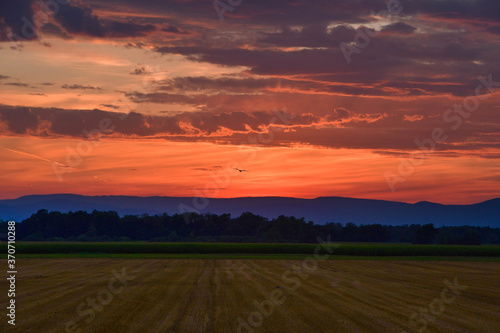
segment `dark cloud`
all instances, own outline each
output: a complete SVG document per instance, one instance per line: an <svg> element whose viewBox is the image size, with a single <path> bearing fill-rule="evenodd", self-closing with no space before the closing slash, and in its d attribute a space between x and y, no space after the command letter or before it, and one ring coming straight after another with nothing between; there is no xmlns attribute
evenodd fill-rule
<svg viewBox="0 0 500 333"><path fill-rule="evenodd" d="M5 122L11 132L15 134L24 134L31 133L35 134L40 124L38 116L29 108L25 107L15 108L9 107L5 107L0 105L0 117L1 121Z"/></svg>
<svg viewBox="0 0 500 333"><path fill-rule="evenodd" d="M0 75L0 80L9 79L10 77L11 76Z"/></svg>
<svg viewBox="0 0 500 333"><path fill-rule="evenodd" d="M73 84L71 85L65 84L60 87L64 89L83 90L103 90L99 87L98 87L87 85Z"/></svg>
<svg viewBox="0 0 500 333"><path fill-rule="evenodd" d="M101 104L100 106L107 108L116 109L116 110L121 108L120 107L120 106L109 104Z"/></svg>
<svg viewBox="0 0 500 333"><path fill-rule="evenodd" d="M256 50L238 49L222 49L198 47L163 47L158 49L159 53L168 53L179 54L187 56L192 60L230 66L243 66L250 67L252 73L256 74L269 75L273 74L277 75L296 74L321 73L330 72L334 70L350 71L345 65L345 61L339 49L329 49L290 51Z"/></svg>
<svg viewBox="0 0 500 333"><path fill-rule="evenodd" d="M96 110L69 110L61 109L29 108L5 106L0 105L0 115L1 119L8 127L9 131L15 134L25 134L29 131L31 135L56 136L85 137L85 131L90 131L101 128L101 122L105 119L111 123L115 128L113 135L130 136L138 136L145 137L159 135L166 135L183 134L184 132L179 126L179 120L175 117L156 117L143 115L139 113L131 112L125 117L121 113Z"/></svg>
<svg viewBox="0 0 500 333"><path fill-rule="evenodd" d="M131 72L129 73L132 75L143 75L147 73L147 72L145 67L140 67L142 68L137 68L135 69Z"/></svg>
<svg viewBox="0 0 500 333"><path fill-rule="evenodd" d="M185 56L191 61L206 62L223 66L240 66L248 69L249 73L268 77L271 86L276 76L285 77L281 82L281 87L305 91L368 96L411 96L445 94L464 97L474 89L473 79L479 74L497 69L500 50L488 36L481 35L478 31L493 27L492 21L488 19L496 15L487 12L499 6L491 1L462 1L454 0L401 2L402 12L389 18L399 20L380 28L381 34L371 38L368 44L352 55L354 63L348 65L339 43L353 43L360 31L375 32L362 27L363 23L381 23L380 18L369 15L373 11L388 10L386 1L298 1L254 2L239 5L226 19L231 21L231 31L206 21L217 21L216 13L207 13L203 17L199 11L200 1L173 1L169 7L157 1L148 2L142 10L169 13L177 20L185 16L181 8L204 23L198 30L194 24L186 25L186 29L197 31L198 35L187 36L178 40L166 42L156 50L163 54L177 54ZM206 90L199 81L191 78L189 82L177 82L162 88L171 95L151 95L149 99L161 100L178 92L174 86L184 84L196 91L203 92L218 85L227 91L245 93L251 90L237 84L252 86L250 80L245 82L233 81L234 87L221 81L209 82ZM446 19L435 18L440 15L459 18L455 26ZM428 84L416 80L415 76L432 78ZM265 82L259 81L263 86L254 90L268 90ZM468 26L472 20L477 23L475 30ZM289 75L300 78L287 82ZM307 77L310 82L301 81L300 77ZM285 22L280 19L285 16L290 18Z"/></svg>
<svg viewBox="0 0 500 333"><path fill-rule="evenodd" d="M37 34L32 22L33 15L32 2L34 0L2 0L0 3L0 41L6 41L10 40L8 36L10 32L14 40L28 40L37 38Z"/></svg>
<svg viewBox="0 0 500 333"><path fill-rule="evenodd" d="M83 5L80 7L69 4L60 7L59 13L55 16L56 21L68 32L72 34L83 34L96 37L105 37L105 30L100 21L98 16L94 15L92 10L90 7Z"/></svg>
<svg viewBox="0 0 500 333"><path fill-rule="evenodd" d="M356 63L348 64L338 42L343 39L346 43L354 41L356 30L341 25L327 30L325 26L318 24L299 30L287 28L275 33L265 33L251 49L243 45L219 44L215 41L207 45L201 42L188 46L167 46L156 48L161 54L181 54L193 61L210 63L225 66L239 66L248 68L249 73L269 77L268 83L261 81L254 84L262 84L264 90L267 84L273 84L275 76L286 77L281 81L282 87L287 87L329 93L360 95L378 95L382 96L403 94L410 96L433 94L449 94L460 96L469 95L474 88L474 80L477 75L500 68L496 59L500 56L500 49L482 37L477 39L471 31L458 36L455 32L445 32L424 34L416 33L413 26L400 22L385 27L385 32L371 39L369 44L351 56ZM408 82L406 87L401 86L404 91L391 90L383 86L386 81ZM204 91L200 80L189 79L176 85L199 86L199 91ZM237 91L240 82L233 80L234 86L226 85L221 79L217 84L230 91ZM433 79L426 85L415 83L417 76ZM346 36L335 37L335 31L344 30ZM249 80L241 83L250 85L253 83ZM171 85L164 87L165 91L172 88ZM286 76L295 78L287 81ZM301 80L303 76L309 83ZM209 88L216 85L209 83Z"/></svg>
<svg viewBox="0 0 500 333"><path fill-rule="evenodd" d="M401 34L405 35L412 34L418 29L414 27L407 24L403 22L398 22L382 27L381 31L385 33L394 33Z"/></svg>
<svg viewBox="0 0 500 333"><path fill-rule="evenodd" d="M203 167L196 168L192 168L192 170L201 171L215 171L223 169L223 167L221 166L210 166L212 167L201 168Z"/></svg>
<svg viewBox="0 0 500 333"><path fill-rule="evenodd" d="M151 24L140 24L132 22L123 22L112 20L103 20L94 14L91 7L79 2L70 2L66 4L58 4L56 13L52 17L53 22L42 22L46 24L40 24L42 34L56 36L66 39L71 38L71 35L85 35L95 37L108 37L112 38L133 37L139 37L156 30L156 26ZM38 38L37 24L33 21L40 18L34 16L33 8L38 5L36 0L4 0L0 2L0 40L3 41L9 40L9 33L13 34L15 40L25 41ZM44 12L47 16L51 16L52 12Z"/></svg>
<svg viewBox="0 0 500 333"><path fill-rule="evenodd" d="M170 34L179 35L185 35L189 33L185 31L182 31L180 28L169 24L165 27L162 28L161 31L166 32Z"/></svg>
<svg viewBox="0 0 500 333"><path fill-rule="evenodd" d="M52 23L48 24L42 28L42 32L68 38L64 34L81 34L96 37L132 37L145 36L156 30L164 35L192 36L219 29L213 24L220 23L220 18L211 4L207 5L206 0L172 0L167 2L162 0L151 0L139 2L133 0L89 0L84 3L75 1L65 5L60 5ZM234 10L226 12L226 19L231 21L233 30L243 30L251 27L264 32L263 42L279 45L319 45L334 41L352 34L349 24L365 24L375 19L369 13L387 10L387 1L383 0L350 1L342 0L255 0L232 6ZM477 24L482 21L497 22L500 17L500 3L496 0L422 0L418 1L400 1L401 17L408 16L417 18L421 16L429 16L446 19L463 20L464 24ZM24 24L22 17L32 20L34 0L5 0L0 3L0 35L5 40L8 29L21 36ZM142 17L120 21L96 15L93 9L122 13L125 18L131 12L145 15ZM326 33L322 28L335 21L341 28ZM390 28L400 33L409 33L410 29L401 25ZM169 23L165 24L157 15L169 16ZM301 31L290 29L298 26ZM270 32L276 30L281 27L281 32Z"/></svg>
<svg viewBox="0 0 500 333"><path fill-rule="evenodd" d="M145 34L156 30L156 26L149 24L138 24L131 22L108 21L104 22L96 15L94 15L93 10L88 6L82 4L78 6L69 4L67 5L61 6L59 13L55 16L55 20L69 33L74 34L81 34L96 37L115 37L119 38L124 37L133 37L144 36Z"/></svg>
<svg viewBox="0 0 500 333"><path fill-rule="evenodd" d="M19 87L27 88L31 86L30 85L26 83L12 82L7 82L9 83L4 83L4 85L14 86Z"/></svg>
<svg viewBox="0 0 500 333"><path fill-rule="evenodd" d="M136 102L147 102L162 103L175 100L184 104L195 104L202 101L201 94L196 98L183 98L181 92L224 93L222 92L245 94L253 94L266 92L271 93L278 89L285 90L292 90L296 93L308 94L313 93L360 95L385 96L397 96L406 95L410 96L427 95L438 93L449 93L460 96L464 96L470 93L474 82L470 81L470 85L444 84L434 85L432 80L424 78L415 78L415 81L423 80L419 82L397 81L387 81L379 83L375 83L370 87L361 87L356 85L340 84L333 79L331 83L327 80L320 82L305 79L267 78L234 78L224 77L220 78L198 77L179 77L169 80L159 87L157 93L145 94L128 94ZM168 91L168 93L160 93L160 91ZM177 91L177 95L172 93Z"/></svg>
<svg viewBox="0 0 500 333"><path fill-rule="evenodd" d="M35 124L50 124L49 131L55 135L81 136L83 130L88 130L99 128L101 119L111 119L116 128L116 132L124 135L149 136L164 134L174 135L189 134L179 126L181 122L202 135L210 135L223 129L244 133L252 131L257 132L265 131L269 126L302 126L319 125L325 122L341 122L349 117L350 113L345 110L336 111L329 117L321 117L306 113L298 115L292 115L285 112L280 113L261 111L256 111L249 113L236 111L219 113L215 114L202 112L186 112L168 116L154 116L131 112L124 118L122 114L97 110L86 111L51 109L34 108L28 112L39 121ZM11 119L13 114L27 115L27 108L4 107L0 107L0 114L7 114L7 119ZM10 123L17 133L21 116ZM33 126L32 130L37 129Z"/></svg>
<svg viewBox="0 0 500 333"><path fill-rule="evenodd" d="M437 150L446 152L469 151L493 148L500 148L498 129L500 122L500 115L493 113L483 112L474 115L474 122L470 121L459 131L452 131L451 124L445 123L441 117L420 117L418 122L407 121L402 113L367 113L357 112L343 108L336 108L321 116L306 112L293 114L284 111L278 112L263 111L243 112L239 111L215 113L201 112L187 112L164 116L148 115L132 112L126 115L120 113L97 110L71 110L0 106L0 121L4 123L3 128L13 135L65 136L85 138L86 133L99 129L103 120L109 122L115 130L107 135L125 138L161 138L178 141L206 141L237 144L244 142L251 144L264 144L257 140L259 134L272 135L273 140L265 144L275 146L294 144L301 144L331 148L369 149L384 150L417 150L414 140L429 138L433 129L439 127L444 129L449 138L447 142L436 146Z"/></svg>
<svg viewBox="0 0 500 333"><path fill-rule="evenodd" d="M23 51L25 46L24 43L19 43L15 45L11 45L10 48L11 49L19 52Z"/></svg>
<svg viewBox="0 0 500 333"><path fill-rule="evenodd" d="M243 1L240 5L234 5L232 12L227 12L227 16L233 24L246 26L250 23L255 24L267 24L271 22L282 26L290 24L307 24L311 22L324 23L333 21L356 22L366 22L366 16L373 10L380 10L387 7L384 0L353 1L337 0L276 0L272 1L262 0L255 0L250 2ZM188 1L180 0L165 1L159 0L151 0L140 3L142 13L156 14L161 13L175 15L179 21L193 20L203 22L210 21L220 23L220 18L211 2L207 5L206 0L192 0ZM137 7L137 2L133 0L115 0L107 1L95 0L91 2L109 9L113 9L117 6ZM231 17L233 13L236 17Z"/></svg>
<svg viewBox="0 0 500 333"><path fill-rule="evenodd" d="M253 26L254 27L271 26L275 27L294 26L307 26L313 24L321 25L336 22L349 24L354 23L366 23L372 20L370 13L388 10L388 2L384 0L279 0L272 1L263 0L254 0L250 2L244 1L238 5L233 5L232 11L226 11L225 19L231 22L232 28ZM470 20L485 20L494 21L500 19L500 3L496 0L431 0L405 1L401 0L393 6L396 10L399 6L401 10L400 16L408 16L417 17L421 15L429 15L446 18L462 18ZM162 0L149 0L141 2L139 8L144 15L151 14L163 14L172 17L181 22L192 20L199 22L220 23L220 18L211 5L207 6L206 0L172 0L167 2ZM110 10L125 7L129 10L139 7L136 0L90 0L90 4Z"/></svg>
<svg viewBox="0 0 500 333"><path fill-rule="evenodd" d="M106 28L108 37L134 37L145 36L146 34L156 30L156 26L149 24L143 25L137 24L130 22L112 22Z"/></svg>
<svg viewBox="0 0 500 333"><path fill-rule="evenodd" d="M55 36L60 38L63 39L69 39L73 38L69 35L58 26L49 22L41 27L41 31L43 35Z"/></svg>
<svg viewBox="0 0 500 333"><path fill-rule="evenodd" d="M82 117L83 114L79 112L73 112L69 110L60 110L49 115L51 118L47 117L50 122L50 131L55 134L73 136L77 136L77 137L82 135L82 131L86 129L85 125L86 121L85 117Z"/></svg>
<svg viewBox="0 0 500 333"><path fill-rule="evenodd" d="M129 0L91 0L63 6L52 22L43 27L40 33L65 38L75 35L109 38L153 36L122 42L126 48L154 49L163 54L179 54L191 61L228 67L240 66L243 73L231 76L192 76L171 78L160 83L148 93L131 92L125 95L135 103L179 104L191 106L196 112L154 116L132 113L123 120L115 113L96 110L68 113L58 110L33 110L40 122L36 131L53 135L80 136L83 129L99 128L98 120L108 116L116 125L115 135L174 138L180 140L209 140L225 136L226 142L236 142L250 133L265 131L273 117L272 113L262 110L278 101L289 101L297 116L288 125L288 130L275 135L284 142L297 142L329 147L398 149L413 147L413 138L428 136L428 129L443 125L441 118L430 119L425 110L436 110L431 98L440 97L450 99L472 95L478 83L476 77L493 73L496 81L500 79L498 38L499 1L495 0L436 0L401 1L403 8L400 17L379 29L383 32L371 38L369 43L352 56L353 64L347 63L339 45L343 42L354 45L360 31L367 31L362 25L379 26L382 21L369 13L388 8L385 0L350 1L332 0L263 0L245 1L226 16L226 23L221 23L217 14L206 0L148 0L140 2ZM468 144L481 137L481 147L496 144L498 128L497 115L475 119L457 138ZM12 18L30 14L28 7L14 5L10 14L0 14L0 36L19 30ZM419 110L395 112L395 105L374 109L374 97L392 102L405 98L411 99ZM352 105L340 103L330 108L324 96L344 100L354 96L363 108L353 111ZM100 90L92 85L65 84L64 89ZM136 75L147 74L146 68L139 65L129 74ZM22 124L13 126L13 133L34 132L31 127L22 132ZM118 110L116 105L102 104L103 108ZM421 96L428 96L430 103L423 106ZM404 119L404 112L408 115L425 115ZM51 125L43 130L41 123Z"/></svg>
<svg viewBox="0 0 500 333"><path fill-rule="evenodd" d="M8 39L7 26L2 22L4 21L0 20L0 42L7 41Z"/></svg>
<svg viewBox="0 0 500 333"><path fill-rule="evenodd" d="M416 12L417 13L431 14L437 17L463 19L490 20L494 21L500 19L500 3L496 0L472 0L468 1L458 0L443 0L439 1L431 0L424 0L420 1L408 2L404 4L405 8L405 12L412 13Z"/></svg>
<svg viewBox="0 0 500 333"><path fill-rule="evenodd" d="M280 32L276 33L264 33L264 37L259 40L259 42L286 47L333 47L346 40L353 40L356 34L355 28L343 25L336 26L329 31L328 30L327 24L313 24L309 25L300 30L295 30L288 26L282 28Z"/></svg>
<svg viewBox="0 0 500 333"><path fill-rule="evenodd" d="M229 78L225 77L216 79L204 76L205 77L179 77L169 80L167 85L160 87L159 90L171 90L175 89L191 91L223 90L241 91L247 90L259 90L271 86L275 86L282 80L274 78L265 78L261 79L249 78L240 79L234 78Z"/></svg>
<svg viewBox="0 0 500 333"><path fill-rule="evenodd" d="M144 43L139 42L135 42L133 43L130 42L124 45L124 47L128 49L130 49L135 48L140 49L144 48Z"/></svg>

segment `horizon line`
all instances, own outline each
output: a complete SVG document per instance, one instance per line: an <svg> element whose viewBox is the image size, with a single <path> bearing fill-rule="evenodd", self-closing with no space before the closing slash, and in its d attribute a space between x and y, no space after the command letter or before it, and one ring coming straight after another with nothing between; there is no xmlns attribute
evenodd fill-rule
<svg viewBox="0 0 500 333"><path fill-rule="evenodd" d="M338 198L343 199L364 200L379 201L412 204L427 203L448 206L466 206L484 203L493 200L500 199L500 197L493 197L493 198L471 203L461 204L446 204L438 202L423 200L412 202L402 201L398 201L383 199L364 198L336 196L322 196L311 198L306 198L287 196L246 196L242 197L202 197L209 200L222 199L240 199L263 198L280 198L287 199L310 200L315 200L325 198ZM74 193L51 193L47 194L28 194L13 198L0 199L0 201L13 200L17 200L25 197L42 196L46 196L69 195L85 197L123 197L146 198L184 198L188 199L199 198L195 196L177 196L155 195L142 196L136 195L90 195Z"/></svg>

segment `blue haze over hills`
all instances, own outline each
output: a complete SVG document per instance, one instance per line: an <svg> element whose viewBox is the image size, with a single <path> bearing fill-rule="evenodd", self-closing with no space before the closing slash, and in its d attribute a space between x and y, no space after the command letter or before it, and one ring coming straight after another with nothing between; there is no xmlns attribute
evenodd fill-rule
<svg viewBox="0 0 500 333"><path fill-rule="evenodd" d="M0 219L21 221L41 209L65 212L83 210L89 212L94 210L107 211L116 211L122 216L127 214L138 215L145 213L152 215L166 213L170 215L192 210L186 207L195 208L193 199L202 204L204 199L209 201L207 207L198 211L200 213L231 214L234 218L247 211L270 218L281 215L301 217L319 224L330 222L364 224L373 224L377 223L391 225L416 224L423 224L432 223L436 226L461 226L466 225L500 227L500 198L470 205L445 205L427 202L421 202L414 204L390 201L333 197L321 197L314 199L304 199L281 197L251 197L220 199L212 198L208 199L185 197L146 197L124 196L86 196L70 194L55 194L53 195L34 195L21 197L17 199L0 200ZM184 210L178 208L183 204Z"/></svg>

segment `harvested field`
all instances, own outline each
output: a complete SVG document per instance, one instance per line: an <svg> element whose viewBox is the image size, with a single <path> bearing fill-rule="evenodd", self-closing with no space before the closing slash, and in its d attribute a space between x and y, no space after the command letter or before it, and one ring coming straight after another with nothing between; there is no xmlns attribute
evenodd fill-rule
<svg viewBox="0 0 500 333"><path fill-rule="evenodd" d="M16 326L7 328L6 319L0 324L1 331L30 332L296 332L418 332L500 332L500 263L488 262L350 261L255 260L195 259L22 259L19 263L16 298L17 305ZM0 288L7 291L7 280L1 279ZM7 304L3 296L0 305L5 310Z"/></svg>

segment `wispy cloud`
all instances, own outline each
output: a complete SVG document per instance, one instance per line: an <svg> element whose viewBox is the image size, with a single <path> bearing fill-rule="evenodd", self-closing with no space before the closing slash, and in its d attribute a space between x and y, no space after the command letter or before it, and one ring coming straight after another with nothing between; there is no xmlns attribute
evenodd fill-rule
<svg viewBox="0 0 500 333"><path fill-rule="evenodd" d="M57 165L57 166L71 169L76 170L76 168L71 167L67 165L51 160L34 154L8 148L0 146L0 148L4 149L4 150L12 152L18 154L31 157L35 159L41 160L49 163Z"/></svg>

